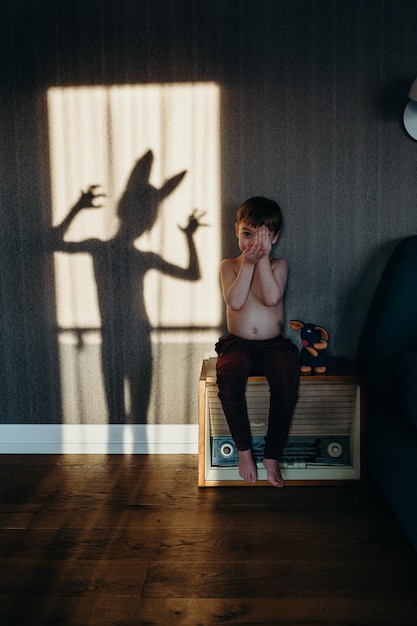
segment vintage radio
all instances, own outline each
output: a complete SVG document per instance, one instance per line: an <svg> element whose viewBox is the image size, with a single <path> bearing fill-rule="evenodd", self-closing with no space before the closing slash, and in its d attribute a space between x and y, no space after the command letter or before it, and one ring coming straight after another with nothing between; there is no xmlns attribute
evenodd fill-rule
<svg viewBox="0 0 417 626"><path fill-rule="evenodd" d="M364 386L357 374L347 369L347 363L338 363L324 375L300 376L299 401L295 409L287 443L281 459L282 474L287 484L306 484L338 481L344 483L363 479L362 446L364 394ZM218 396L215 371L216 358L204 361L200 379L199 398L199 486L244 484L238 474L237 451L229 431ZM262 464L264 437L266 432L269 406L269 385L263 376L249 377L246 394L253 442L254 455L258 465L259 484L265 484L265 471Z"/></svg>

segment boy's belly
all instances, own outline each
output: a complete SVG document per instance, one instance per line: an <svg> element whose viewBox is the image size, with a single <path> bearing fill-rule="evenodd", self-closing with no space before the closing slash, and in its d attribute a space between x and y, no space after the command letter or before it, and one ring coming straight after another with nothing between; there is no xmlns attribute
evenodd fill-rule
<svg viewBox="0 0 417 626"><path fill-rule="evenodd" d="M270 339L276 337L282 333L283 322L278 310L274 307L273 309L266 311L259 311L257 315L247 314L243 311L228 311L227 320L228 331L233 334L245 339L258 340Z"/></svg>

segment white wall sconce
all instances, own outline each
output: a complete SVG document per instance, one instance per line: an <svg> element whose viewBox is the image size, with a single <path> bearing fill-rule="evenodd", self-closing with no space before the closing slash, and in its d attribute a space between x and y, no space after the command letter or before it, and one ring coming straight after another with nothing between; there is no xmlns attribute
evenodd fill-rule
<svg viewBox="0 0 417 626"><path fill-rule="evenodd" d="M412 84L409 91L409 95L410 101L407 105L404 111L403 120L405 128L408 133L412 138L417 140L417 77Z"/></svg>

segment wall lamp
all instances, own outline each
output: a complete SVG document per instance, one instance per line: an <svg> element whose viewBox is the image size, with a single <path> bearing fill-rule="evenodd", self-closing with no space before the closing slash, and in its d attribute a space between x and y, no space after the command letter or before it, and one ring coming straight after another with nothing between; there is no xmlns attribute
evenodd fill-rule
<svg viewBox="0 0 417 626"><path fill-rule="evenodd" d="M412 84L409 91L409 95L410 101L407 105L404 112L403 119L404 125L406 130L411 137L417 140L417 77Z"/></svg>

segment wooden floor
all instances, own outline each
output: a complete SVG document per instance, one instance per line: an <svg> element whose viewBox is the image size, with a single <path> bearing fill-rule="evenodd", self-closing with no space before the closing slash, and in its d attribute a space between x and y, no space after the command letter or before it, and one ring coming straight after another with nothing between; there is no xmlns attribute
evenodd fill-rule
<svg viewBox="0 0 417 626"><path fill-rule="evenodd" d="M66 456L0 456L0 622L2 626L21 625L122 626L147 624L191 625L327 625L332 626L417 624L417 557L379 492L373 486L333 487L247 487L197 488L197 458L193 456L126 456L70 455Z"/></svg>

